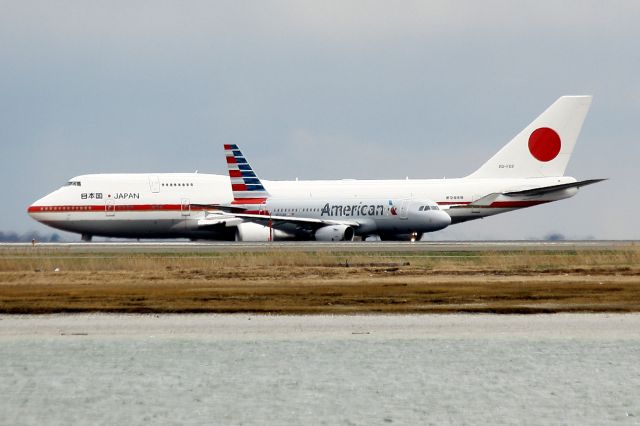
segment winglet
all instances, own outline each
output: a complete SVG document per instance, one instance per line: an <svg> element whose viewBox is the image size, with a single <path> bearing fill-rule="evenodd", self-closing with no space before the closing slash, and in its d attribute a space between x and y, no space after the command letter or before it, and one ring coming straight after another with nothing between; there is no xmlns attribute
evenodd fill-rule
<svg viewBox="0 0 640 426"><path fill-rule="evenodd" d="M233 195L234 199L233 204L262 204L270 196L240 150L237 144L225 144L224 146Z"/></svg>

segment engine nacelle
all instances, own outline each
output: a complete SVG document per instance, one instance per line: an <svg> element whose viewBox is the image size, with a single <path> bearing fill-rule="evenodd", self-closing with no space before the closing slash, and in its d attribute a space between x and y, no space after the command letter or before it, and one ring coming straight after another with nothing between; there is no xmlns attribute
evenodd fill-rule
<svg viewBox="0 0 640 426"><path fill-rule="evenodd" d="M272 237L272 233L269 227L254 223L249 222L245 222L237 225L236 232L236 241L244 241L255 242L270 241Z"/></svg>
<svg viewBox="0 0 640 426"><path fill-rule="evenodd" d="M260 242L286 240L291 240L295 238L295 236L281 230L258 224L250 222L244 222L237 225L235 233L235 241Z"/></svg>
<svg viewBox="0 0 640 426"><path fill-rule="evenodd" d="M345 225L329 225L318 229L315 233L315 239L318 241L352 241L354 237L354 231L352 227Z"/></svg>

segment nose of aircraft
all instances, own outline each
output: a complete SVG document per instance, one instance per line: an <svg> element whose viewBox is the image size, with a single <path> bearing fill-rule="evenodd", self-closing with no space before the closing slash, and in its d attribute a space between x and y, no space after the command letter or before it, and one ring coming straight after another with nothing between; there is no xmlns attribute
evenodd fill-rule
<svg viewBox="0 0 640 426"><path fill-rule="evenodd" d="M47 197L44 197L39 199L34 202L27 208L27 212L31 218L32 218L37 221L41 221L42 219L41 214L43 211L42 206L46 205L42 201Z"/></svg>
<svg viewBox="0 0 640 426"><path fill-rule="evenodd" d="M451 223L451 217L445 212L441 210L437 210L439 211L433 211L431 212L433 216L433 223L437 228L438 229L443 229L450 225Z"/></svg>
<svg viewBox="0 0 640 426"><path fill-rule="evenodd" d="M27 208L27 214L28 212L29 216L36 220L37 220L36 216L35 216L38 211L40 210L39 208L38 201L37 201L33 203Z"/></svg>

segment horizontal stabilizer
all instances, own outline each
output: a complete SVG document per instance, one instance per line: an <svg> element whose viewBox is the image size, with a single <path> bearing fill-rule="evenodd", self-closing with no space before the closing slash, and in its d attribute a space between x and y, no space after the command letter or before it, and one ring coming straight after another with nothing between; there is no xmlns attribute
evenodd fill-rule
<svg viewBox="0 0 640 426"><path fill-rule="evenodd" d="M508 196L528 196L541 195L559 191L566 189L574 188L578 188L596 183L603 181L608 179L591 179L587 180L564 184L535 188L518 191L507 192L502 194Z"/></svg>

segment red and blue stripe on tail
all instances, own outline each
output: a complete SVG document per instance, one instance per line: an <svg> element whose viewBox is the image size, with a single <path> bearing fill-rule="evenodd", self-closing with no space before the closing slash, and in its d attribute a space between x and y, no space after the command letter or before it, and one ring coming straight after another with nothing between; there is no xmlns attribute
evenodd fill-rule
<svg viewBox="0 0 640 426"><path fill-rule="evenodd" d="M265 202L269 195L262 183L249 164L236 144L225 144L224 147L226 155L226 159L234 198L233 204L261 204Z"/></svg>

